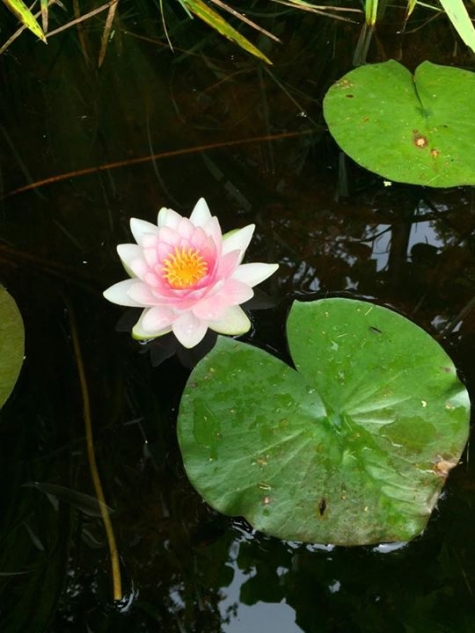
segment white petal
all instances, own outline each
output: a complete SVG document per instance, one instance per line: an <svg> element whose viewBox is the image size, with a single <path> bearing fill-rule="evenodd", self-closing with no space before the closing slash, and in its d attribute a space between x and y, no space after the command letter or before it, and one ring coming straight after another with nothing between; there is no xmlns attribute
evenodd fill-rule
<svg viewBox="0 0 475 633"><path fill-rule="evenodd" d="M135 307L143 307L143 304L139 303L131 298L128 293L132 286L139 284L143 283L136 279L129 279L117 283L107 289L103 293L104 297L111 302L122 306Z"/></svg>
<svg viewBox="0 0 475 633"><path fill-rule="evenodd" d="M197 227L201 226L202 227L210 221L212 217L208 206L204 198L200 198L196 204L194 208L190 217L190 221Z"/></svg>
<svg viewBox="0 0 475 633"><path fill-rule="evenodd" d="M154 332L163 330L165 328L170 326L176 318L176 312L171 308L164 306L155 306L144 311L140 321L142 329L150 334Z"/></svg>
<svg viewBox="0 0 475 633"><path fill-rule="evenodd" d="M117 251L124 265L128 266L132 260L138 258L142 258L142 251L141 247L136 244L121 244L117 246Z"/></svg>
<svg viewBox="0 0 475 633"><path fill-rule="evenodd" d="M221 229L218 218L214 215L202 228L208 237L211 238L215 245L221 244L223 239Z"/></svg>
<svg viewBox="0 0 475 633"><path fill-rule="evenodd" d="M208 326L209 328L219 333L231 335L236 335L243 334L250 330L251 324L248 318L242 309L238 306L231 306L226 312L223 318L219 320L209 321Z"/></svg>
<svg viewBox="0 0 475 633"><path fill-rule="evenodd" d="M222 253L225 254L238 249L242 254L241 259L251 240L256 226L252 224L240 229L229 232L223 236L223 240Z"/></svg>
<svg viewBox="0 0 475 633"><path fill-rule="evenodd" d="M174 321L172 326L173 332L178 340L184 347L189 349L199 344L204 337L208 328L207 322L198 318L190 312L187 312Z"/></svg>
<svg viewBox="0 0 475 633"><path fill-rule="evenodd" d="M177 227L182 217L182 216L173 210L168 208L162 207L159 212L157 219L157 224L159 228L166 225L176 230Z"/></svg>
<svg viewBox="0 0 475 633"><path fill-rule="evenodd" d="M144 317L149 310L150 309L144 310L139 320L132 330L132 336L137 340L147 340L152 338L156 338L165 335L171 331L171 326L166 326L161 329L151 333L150 331L144 329L142 324Z"/></svg>
<svg viewBox="0 0 475 633"><path fill-rule="evenodd" d="M277 264L255 263L250 263L248 264L243 264L236 268L231 277L233 279L238 280L252 287L260 283L269 277L278 269L279 265Z"/></svg>
<svg viewBox="0 0 475 633"><path fill-rule="evenodd" d="M127 273L132 277L136 277L140 275L140 271L146 266L146 262L144 261L142 248L136 244L121 244L117 246L117 251L124 267ZM143 266L137 263L139 262L143 262ZM136 265L132 266L134 262Z"/></svg>
<svg viewBox="0 0 475 633"><path fill-rule="evenodd" d="M135 302L142 307L148 307L155 306L160 302L157 297L152 291L150 286L146 283L141 282L130 286L128 293L129 298Z"/></svg>
<svg viewBox="0 0 475 633"><path fill-rule="evenodd" d="M155 225L147 221L135 218L131 218L130 225L131 231L138 245L140 244L141 238L143 234L150 233L156 234L159 230L158 226Z"/></svg>

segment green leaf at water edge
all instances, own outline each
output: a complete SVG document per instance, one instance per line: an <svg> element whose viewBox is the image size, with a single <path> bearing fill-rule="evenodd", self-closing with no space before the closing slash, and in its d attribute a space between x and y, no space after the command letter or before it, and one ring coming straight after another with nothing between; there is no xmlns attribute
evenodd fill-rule
<svg viewBox="0 0 475 633"><path fill-rule="evenodd" d="M324 116L332 135L343 150L360 165L390 180L439 187L446 187L475 184L475 118L472 113L475 100L475 72L423 62L413 74L395 60L383 63L363 66L350 72L332 86L324 98Z"/></svg>
<svg viewBox="0 0 475 633"><path fill-rule="evenodd" d="M22 365L24 353L24 328L21 316L17 306L14 300L4 288L0 286L0 408L4 405L15 385Z"/></svg>
<svg viewBox="0 0 475 633"><path fill-rule="evenodd" d="M178 436L186 471L192 483L209 504L224 514L244 516L256 529L284 539L349 545L389 541L405 541L419 534L425 527L449 471L458 461L468 436L469 402L467 392L456 376L454 365L441 347L424 331L393 311L356 300L328 299L315 302L293 304L287 323L288 342L296 370L262 350L240 342L220 337L214 350L193 370L184 392L178 417Z"/></svg>

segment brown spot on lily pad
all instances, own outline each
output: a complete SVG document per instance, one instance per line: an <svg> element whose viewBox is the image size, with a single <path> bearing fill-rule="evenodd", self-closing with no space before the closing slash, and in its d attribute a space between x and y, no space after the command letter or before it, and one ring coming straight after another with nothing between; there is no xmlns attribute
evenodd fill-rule
<svg viewBox="0 0 475 633"><path fill-rule="evenodd" d="M353 87L353 82L347 79L343 79L339 81L338 80L337 85L340 87L344 89Z"/></svg>
<svg viewBox="0 0 475 633"><path fill-rule="evenodd" d="M413 142L416 147L420 148L424 148L428 145L428 141L426 137L419 133L418 130L413 130Z"/></svg>
<svg viewBox="0 0 475 633"><path fill-rule="evenodd" d="M318 507L319 512L320 516L323 516L325 512L327 506L327 502L324 496L320 501Z"/></svg>
<svg viewBox="0 0 475 633"><path fill-rule="evenodd" d="M443 478L446 478L450 470L458 464L458 460L448 460L438 457L433 466L433 470L435 474Z"/></svg>

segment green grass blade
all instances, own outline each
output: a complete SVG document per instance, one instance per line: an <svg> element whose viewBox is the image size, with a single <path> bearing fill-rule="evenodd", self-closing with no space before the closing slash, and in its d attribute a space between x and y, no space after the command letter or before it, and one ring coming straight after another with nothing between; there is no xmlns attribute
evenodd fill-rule
<svg viewBox="0 0 475 633"><path fill-rule="evenodd" d="M417 0L408 0L408 4L406 12L406 20L408 19L413 12L415 7L417 3Z"/></svg>
<svg viewBox="0 0 475 633"><path fill-rule="evenodd" d="M475 52L475 30L465 6L463 0L440 0L441 3L447 15L465 44Z"/></svg>
<svg viewBox="0 0 475 633"><path fill-rule="evenodd" d="M3 0L8 9L16 15L21 22L34 34L46 44L46 38L44 33L34 16L22 0Z"/></svg>
<svg viewBox="0 0 475 633"><path fill-rule="evenodd" d="M224 19L201 0L180 0L180 4L221 34L240 46L240 47L259 59L269 64L272 63L261 51L235 29Z"/></svg>
<svg viewBox="0 0 475 633"><path fill-rule="evenodd" d="M376 23L378 11L378 0L366 0L365 5L365 15L367 26L374 27Z"/></svg>

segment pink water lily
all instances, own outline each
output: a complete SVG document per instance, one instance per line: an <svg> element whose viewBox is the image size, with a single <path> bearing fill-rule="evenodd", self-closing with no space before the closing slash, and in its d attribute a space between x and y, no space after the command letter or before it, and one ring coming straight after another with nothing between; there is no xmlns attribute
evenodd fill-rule
<svg viewBox="0 0 475 633"><path fill-rule="evenodd" d="M133 217L129 224L137 244L122 244L117 247L118 253L127 272L132 278L113 285L104 292L105 299L120 305L145 308L132 332L135 339L150 339L172 332L184 347L191 348L200 343L209 328L219 333L237 335L247 332L250 327L250 321L240 306L254 295L253 287L266 279L277 270L278 265L261 263L240 264L256 227L250 225L223 235L217 218L211 215L206 202L202 197L195 206L190 218L183 217L171 209L163 208L159 211L157 225Z"/></svg>

